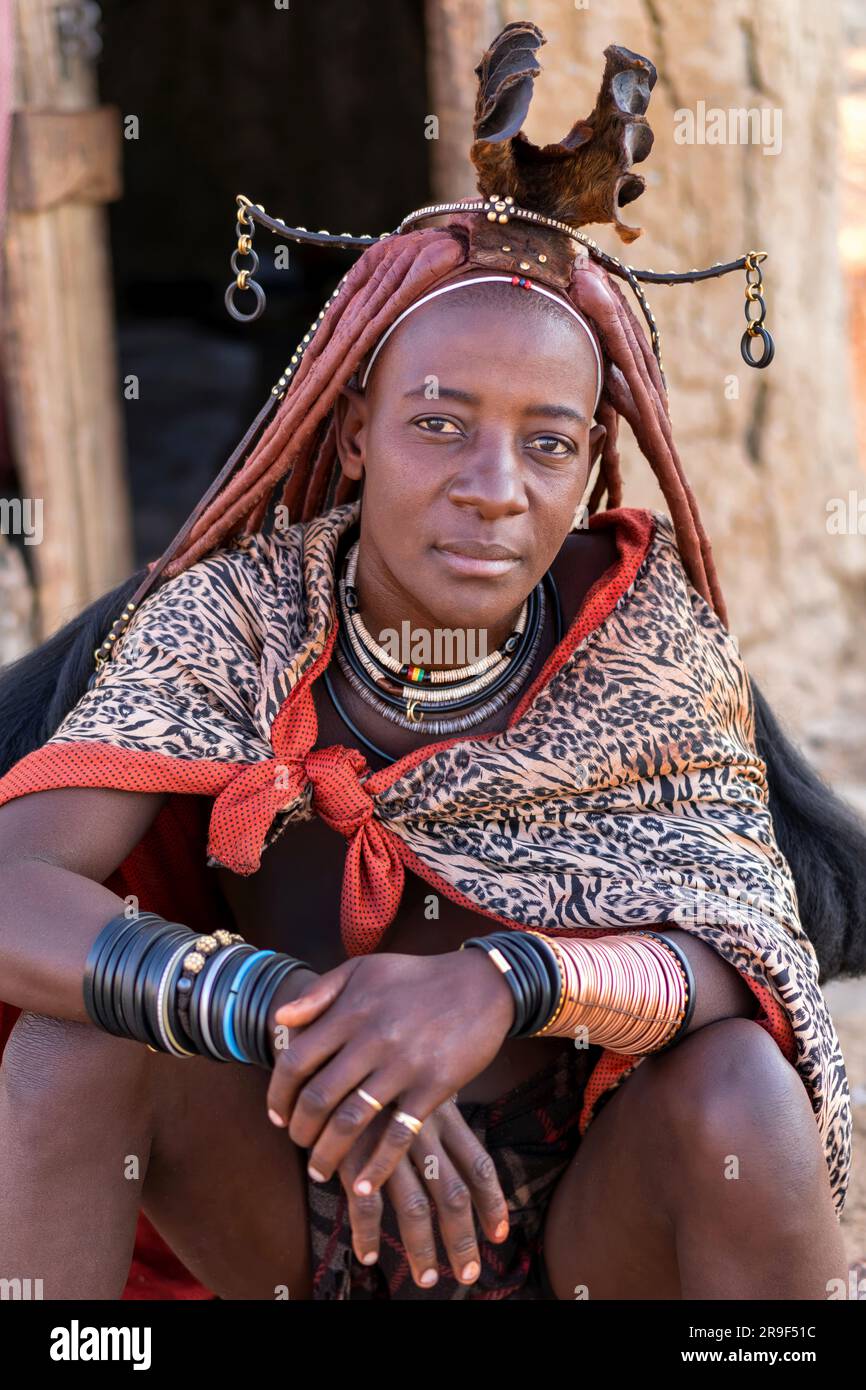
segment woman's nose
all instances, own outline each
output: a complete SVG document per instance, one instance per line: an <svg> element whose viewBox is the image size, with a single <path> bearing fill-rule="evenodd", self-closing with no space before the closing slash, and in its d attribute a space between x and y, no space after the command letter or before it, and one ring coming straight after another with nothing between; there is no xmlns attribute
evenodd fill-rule
<svg viewBox="0 0 866 1390"><path fill-rule="evenodd" d="M457 505L476 508L481 515L488 519L524 511L528 505L519 462L510 444L503 441L496 445L481 448L469 458L465 458L462 466L449 485L448 493L450 500Z"/></svg>

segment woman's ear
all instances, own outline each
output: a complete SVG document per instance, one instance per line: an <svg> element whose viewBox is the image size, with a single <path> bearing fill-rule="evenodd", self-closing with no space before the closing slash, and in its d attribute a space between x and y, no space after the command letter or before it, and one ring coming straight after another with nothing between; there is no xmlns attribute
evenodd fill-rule
<svg viewBox="0 0 866 1390"><path fill-rule="evenodd" d="M591 470L599 458L606 438L606 427L601 424L594 424L591 428L589 435L588 448L589 469Z"/></svg>
<svg viewBox="0 0 866 1390"><path fill-rule="evenodd" d="M366 396L355 386L347 383L341 389L334 403L334 416L337 450L343 475L357 481L361 480L364 471L366 444L366 431L368 404Z"/></svg>

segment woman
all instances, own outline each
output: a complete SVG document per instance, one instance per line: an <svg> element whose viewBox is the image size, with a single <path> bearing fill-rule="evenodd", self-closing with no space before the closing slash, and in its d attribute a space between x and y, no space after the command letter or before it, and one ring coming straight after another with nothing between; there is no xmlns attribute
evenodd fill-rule
<svg viewBox="0 0 866 1390"><path fill-rule="evenodd" d="M841 1057L768 803L779 736L760 705L762 750L756 751L754 696L730 634L709 548L670 436L661 374L621 293L590 257L550 266L562 247L535 228L536 277L513 274L511 240L470 214L371 246L326 305L275 418L234 479L200 510L84 695L63 678L64 717L36 741L22 728L17 761L2 781L2 996L24 1011L3 1054L0 1256L8 1269L46 1269L46 1297L118 1297L124 1286L140 1207L197 1280L223 1297L820 1298L847 1269L838 1225L850 1161L850 1114ZM139 909L208 933L226 926L225 956L251 942L289 972L249 1010L248 1056L269 1041L261 1071L211 1060L240 1054L240 980L222 1003L223 1041L191 1057L144 1048L135 970ZM597 1008L576 996L568 1030L520 1000L546 988L508 945L538 932L559 947L543 960L597 969ZM673 516L619 505L617 415L630 422ZM808 789L813 822L843 858L856 834L840 807L785 747L777 813L792 778ZM496 658L415 663L446 629ZM172 1035L193 1043L210 1005L187 978L193 1004L177 1002ZM131 892L135 930L98 954L99 931L119 931ZM384 633L411 634L388 681ZM822 928L846 968L845 921ZM623 937L635 960L628 997L620 990ZM597 463L588 527L572 528ZM618 49L605 78L647 62ZM638 1046L630 1021L638 1016L652 1043Z"/></svg>

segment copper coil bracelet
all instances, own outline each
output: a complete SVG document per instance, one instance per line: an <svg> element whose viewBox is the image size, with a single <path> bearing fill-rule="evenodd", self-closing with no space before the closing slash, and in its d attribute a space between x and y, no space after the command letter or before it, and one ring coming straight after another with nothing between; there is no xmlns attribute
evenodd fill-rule
<svg viewBox="0 0 866 1390"><path fill-rule="evenodd" d="M503 974L514 998L514 1020L506 1037L576 1037L582 1031L592 1044L623 1054L640 1055L665 1051L682 1037L691 1023L695 1001L695 980L688 958L666 935L642 928L588 941L550 936L533 929L498 932L465 941L460 949L471 946L483 949Z"/></svg>

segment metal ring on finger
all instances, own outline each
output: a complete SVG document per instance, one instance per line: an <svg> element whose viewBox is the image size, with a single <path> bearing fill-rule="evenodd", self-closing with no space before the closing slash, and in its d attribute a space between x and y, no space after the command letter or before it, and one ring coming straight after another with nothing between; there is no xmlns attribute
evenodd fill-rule
<svg viewBox="0 0 866 1390"><path fill-rule="evenodd" d="M416 1136L420 1133L423 1126L423 1121L405 1111L394 1111L394 1119L409 1129Z"/></svg>
<svg viewBox="0 0 866 1390"><path fill-rule="evenodd" d="M380 1102L368 1092L360 1087L356 1087L356 1093L373 1108L376 1112L380 1112L384 1108L382 1103Z"/></svg>

